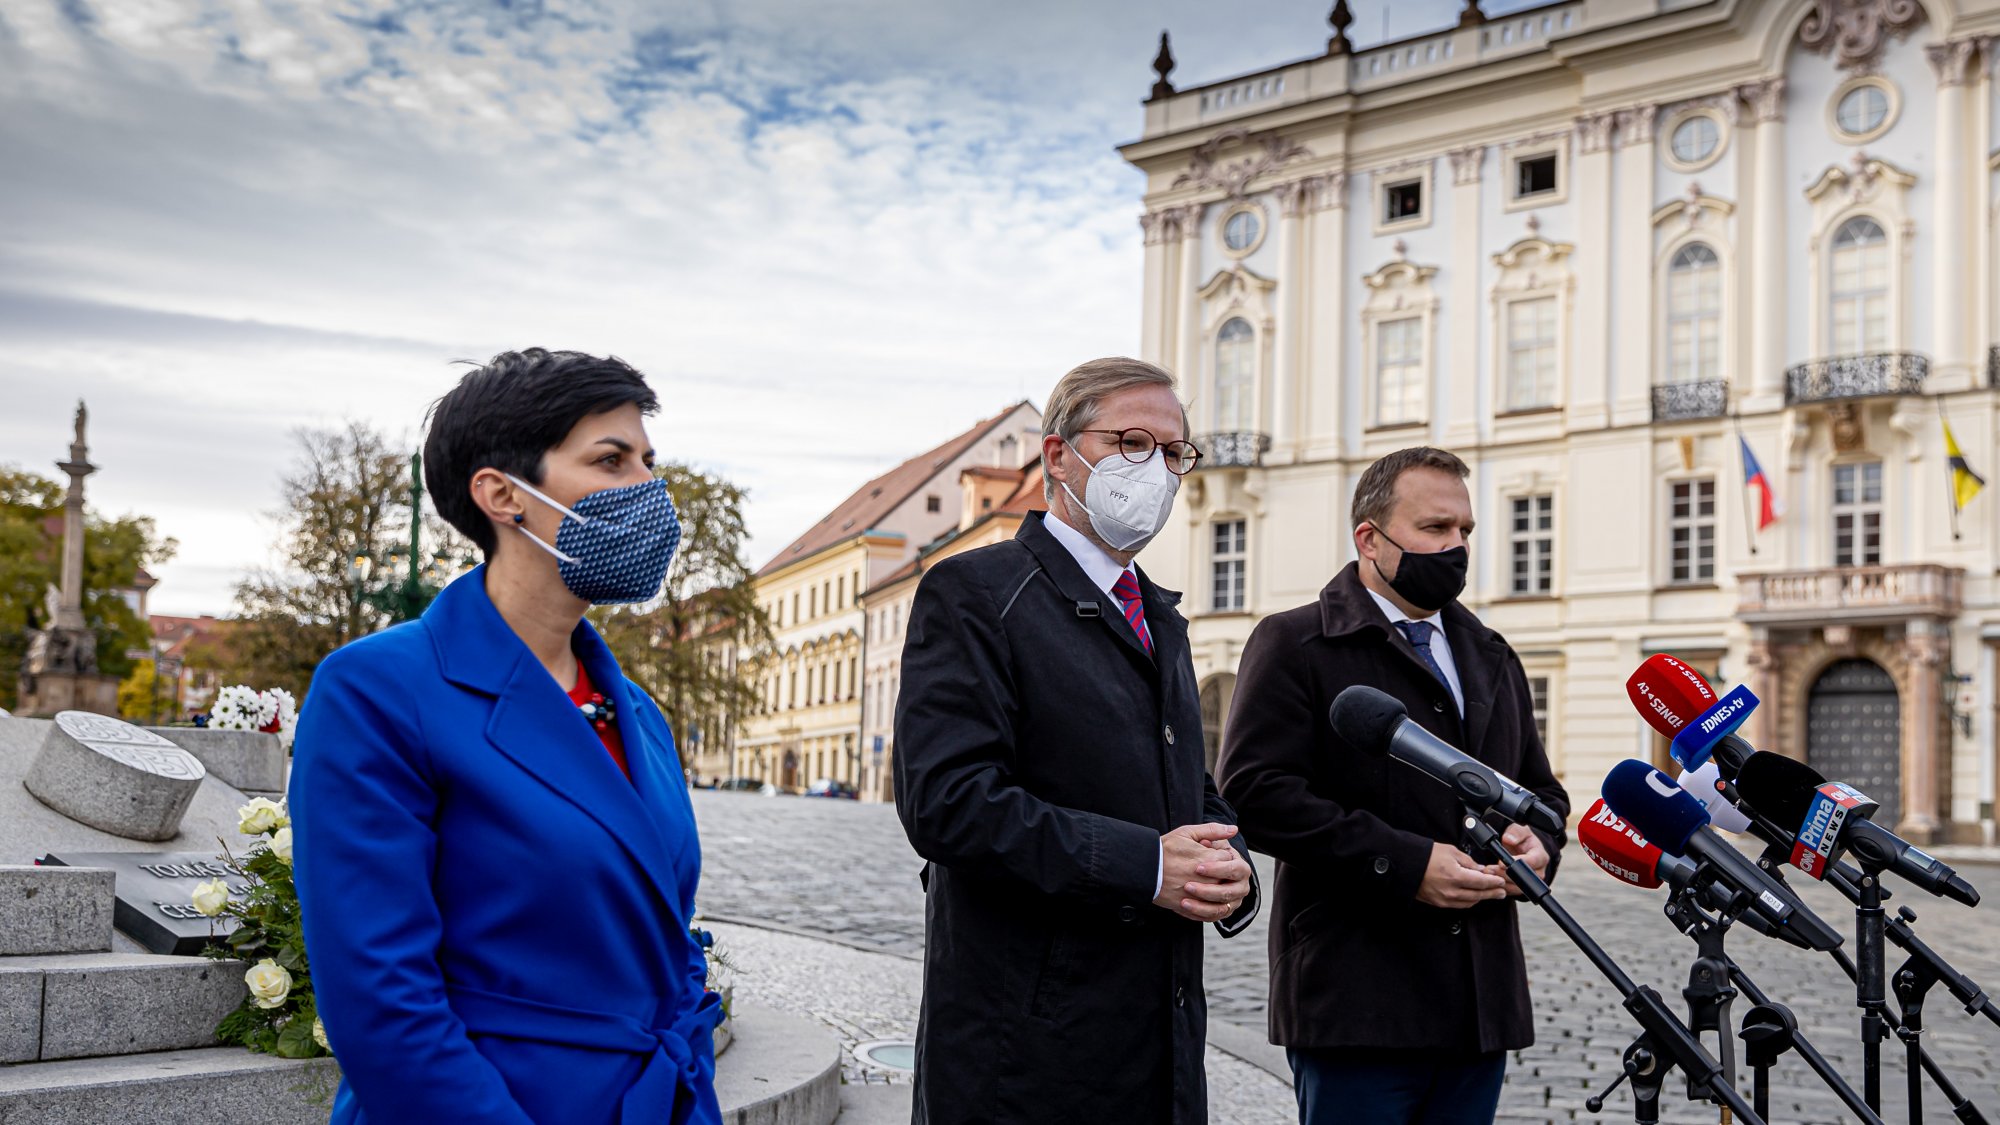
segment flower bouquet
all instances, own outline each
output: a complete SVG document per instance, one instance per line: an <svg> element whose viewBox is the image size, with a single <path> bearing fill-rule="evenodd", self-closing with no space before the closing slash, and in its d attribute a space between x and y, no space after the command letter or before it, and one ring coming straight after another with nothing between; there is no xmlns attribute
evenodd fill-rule
<svg viewBox="0 0 2000 1125"><path fill-rule="evenodd" d="M242 684L221 688L205 725L210 729L259 731L278 735L282 746L290 752L297 723L297 707L295 698L285 689L275 688L260 692Z"/></svg>
<svg viewBox="0 0 2000 1125"><path fill-rule="evenodd" d="M225 863L247 876L247 884L234 890L219 879L198 884L193 893L194 909L212 918L230 917L239 923L233 931L209 945L204 954L218 960L240 960L251 964L244 977L251 994L217 1026L217 1039L264 1053L303 1060L332 1054L317 1015L292 872L292 831L284 807L265 798L255 798L238 810L243 834L259 837L244 860L225 853Z"/></svg>

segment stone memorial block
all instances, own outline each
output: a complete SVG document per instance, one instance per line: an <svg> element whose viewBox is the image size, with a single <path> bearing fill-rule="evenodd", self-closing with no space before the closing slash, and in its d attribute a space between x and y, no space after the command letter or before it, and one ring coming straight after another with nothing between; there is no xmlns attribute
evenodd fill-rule
<svg viewBox="0 0 2000 1125"><path fill-rule="evenodd" d="M277 735L268 732L188 727L151 727L146 729L167 739L195 756L209 772L236 789L250 793L281 793L285 791L287 757Z"/></svg>
<svg viewBox="0 0 2000 1125"><path fill-rule="evenodd" d="M45 866L108 869L114 874L114 922L116 929L154 954L197 955L215 937L226 936L237 925L234 919L224 917L211 919L193 908L192 895L197 884L221 878L229 888L233 899L242 899L247 892L249 877L211 852L140 852L88 853L67 852L47 855L39 862Z"/></svg>
<svg viewBox="0 0 2000 1125"><path fill-rule="evenodd" d="M27 790L45 805L83 824L129 839L157 842L177 835L181 820L207 772L197 758L160 736L110 717L68 710L57 714L23 783Z"/></svg>
<svg viewBox="0 0 2000 1125"><path fill-rule="evenodd" d="M114 873L77 867L55 868L36 866L0 865L0 957L109 951L113 927Z"/></svg>

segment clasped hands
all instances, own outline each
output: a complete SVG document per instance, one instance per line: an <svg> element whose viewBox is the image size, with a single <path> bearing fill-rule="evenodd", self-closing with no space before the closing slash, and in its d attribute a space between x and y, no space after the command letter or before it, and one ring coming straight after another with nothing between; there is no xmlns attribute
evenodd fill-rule
<svg viewBox="0 0 2000 1125"><path fill-rule="evenodd" d="M1203 923L1220 921L1232 915L1251 890L1251 867L1229 841L1239 832L1235 825L1207 823L1177 828L1161 837L1163 883L1154 904L1184 918Z"/></svg>
<svg viewBox="0 0 2000 1125"><path fill-rule="evenodd" d="M1434 842L1428 865L1416 897L1421 902L1444 909L1466 909L1484 900L1520 897L1522 893L1500 864L1481 865L1455 845ZM1507 851L1522 860L1539 876L1545 877L1551 858L1540 837L1523 825L1513 824L1499 838Z"/></svg>

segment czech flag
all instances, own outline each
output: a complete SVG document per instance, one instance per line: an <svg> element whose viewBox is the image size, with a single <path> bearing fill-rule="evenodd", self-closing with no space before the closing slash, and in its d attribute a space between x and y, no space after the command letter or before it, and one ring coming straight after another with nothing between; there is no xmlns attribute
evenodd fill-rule
<svg viewBox="0 0 2000 1125"><path fill-rule="evenodd" d="M1777 505L1770 482L1745 438L1739 433L1739 442L1744 469L1746 488L1755 488L1760 495L1757 530L1761 531L1777 520Z"/></svg>

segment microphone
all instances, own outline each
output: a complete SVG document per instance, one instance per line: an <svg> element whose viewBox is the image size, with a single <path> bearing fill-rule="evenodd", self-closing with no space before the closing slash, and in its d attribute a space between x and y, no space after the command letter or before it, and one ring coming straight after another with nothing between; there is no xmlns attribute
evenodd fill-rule
<svg viewBox="0 0 2000 1125"><path fill-rule="evenodd" d="M1751 819L1733 805L1722 791L1724 773L1721 767L1724 757L1719 746L1716 752L1699 770L1682 771L1676 779L1678 785L1701 802L1709 814L1711 826L1723 831L1739 834L1749 831L1752 826ZM1737 772L1732 768L1730 776Z"/></svg>
<svg viewBox="0 0 2000 1125"><path fill-rule="evenodd" d="M1695 770L1707 762L1717 743L1740 727L1759 700L1745 685L1718 697L1697 670L1667 654L1655 654L1648 657L1627 681L1628 696L1638 711L1658 733L1671 740L1670 754L1684 769Z"/></svg>
<svg viewBox="0 0 2000 1125"><path fill-rule="evenodd" d="M1667 884L1679 892L1695 882L1702 868L1683 857L1671 855L1645 840L1599 798L1585 813L1577 828L1577 840L1586 855L1600 868L1625 883L1647 889ZM1758 933L1783 940L1801 948L1810 948L1801 936L1788 927L1775 927L1754 912L1741 915L1739 920ZM1710 881L1696 888L1706 907L1723 911L1735 905L1736 895Z"/></svg>
<svg viewBox="0 0 2000 1125"><path fill-rule="evenodd" d="M1392 757L1451 788L1465 805L1479 813L1494 811L1506 819L1554 834L1563 833L1565 821L1556 812L1520 784L1452 747L1409 719L1405 705L1386 693L1364 685L1353 685L1341 691L1329 709L1330 724L1345 741L1365 752Z"/></svg>
<svg viewBox="0 0 2000 1125"><path fill-rule="evenodd" d="M1796 896L1708 827L1708 816L1701 803L1644 762L1629 759L1616 765L1607 776L1601 792L1607 805L1637 831L1669 853L1689 856L1705 862L1736 890L1748 897L1750 908L1775 925L1793 928L1812 949L1829 950L1842 944L1842 936L1811 912Z"/></svg>
<svg viewBox="0 0 2000 1125"><path fill-rule="evenodd" d="M1799 824L1790 855L1793 865L1821 880L1843 851L1851 851L1866 869L1891 872L1934 895L1976 907L1980 893L1948 866L1870 820L1880 805L1844 783L1828 782L1810 766L1773 753L1757 752L1744 763L1736 784L1740 795L1750 805L1783 824Z"/></svg>

